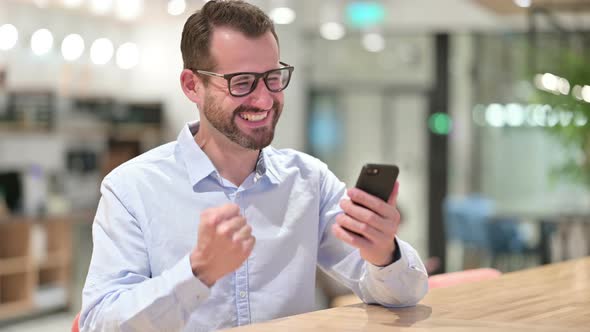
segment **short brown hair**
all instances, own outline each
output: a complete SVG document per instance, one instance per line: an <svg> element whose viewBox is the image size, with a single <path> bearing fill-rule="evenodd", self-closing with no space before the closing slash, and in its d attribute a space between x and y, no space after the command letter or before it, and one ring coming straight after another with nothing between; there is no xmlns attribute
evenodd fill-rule
<svg viewBox="0 0 590 332"><path fill-rule="evenodd" d="M228 27L236 30L244 34L249 37L258 37L269 31L273 34L278 45L278 38L272 20L259 8L253 5L240 0L211 0L189 17L184 26L182 34L181 45L181 50L185 69L213 70L216 64L210 53L210 43L214 27Z"/></svg>

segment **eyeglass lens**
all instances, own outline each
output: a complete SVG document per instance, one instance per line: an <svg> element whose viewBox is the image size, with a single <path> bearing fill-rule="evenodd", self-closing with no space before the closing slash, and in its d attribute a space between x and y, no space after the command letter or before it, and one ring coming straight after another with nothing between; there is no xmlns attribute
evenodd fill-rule
<svg viewBox="0 0 590 332"><path fill-rule="evenodd" d="M263 78L268 89L273 92L278 92L283 90L288 84L290 77L290 72L288 68L282 68L267 72ZM254 74L243 74L232 77L230 81L230 90L233 95L244 95L249 93L254 90L257 79Z"/></svg>

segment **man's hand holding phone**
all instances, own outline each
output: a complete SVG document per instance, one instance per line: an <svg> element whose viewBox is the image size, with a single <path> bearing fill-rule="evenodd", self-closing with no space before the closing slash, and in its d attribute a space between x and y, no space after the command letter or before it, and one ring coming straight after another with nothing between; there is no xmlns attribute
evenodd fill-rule
<svg viewBox="0 0 590 332"><path fill-rule="evenodd" d="M331 227L335 236L343 241L360 250L361 257L370 263L377 266L385 266L392 263L395 250L395 237L400 221L400 214L396 207L399 188L399 184L396 180L397 172L391 180L395 183L387 201L366 192L358 188L350 188L347 193L350 199L344 199L339 203L344 212L336 217L336 223ZM382 197L382 193L375 193Z"/></svg>

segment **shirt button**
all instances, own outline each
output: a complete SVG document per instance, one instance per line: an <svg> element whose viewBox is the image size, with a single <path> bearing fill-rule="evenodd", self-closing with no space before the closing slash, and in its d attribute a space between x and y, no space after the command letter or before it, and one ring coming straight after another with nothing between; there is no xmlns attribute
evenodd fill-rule
<svg viewBox="0 0 590 332"><path fill-rule="evenodd" d="M246 292L244 291L240 291L239 295L240 295L241 298L245 298L246 296Z"/></svg>

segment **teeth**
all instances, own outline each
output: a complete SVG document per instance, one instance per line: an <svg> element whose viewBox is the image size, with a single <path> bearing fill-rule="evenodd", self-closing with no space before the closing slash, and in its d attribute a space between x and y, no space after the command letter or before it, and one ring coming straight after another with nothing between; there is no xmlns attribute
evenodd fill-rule
<svg viewBox="0 0 590 332"><path fill-rule="evenodd" d="M268 112L263 112L259 113L240 113L240 117L248 121L254 121L252 122L260 121L266 118L268 114Z"/></svg>

